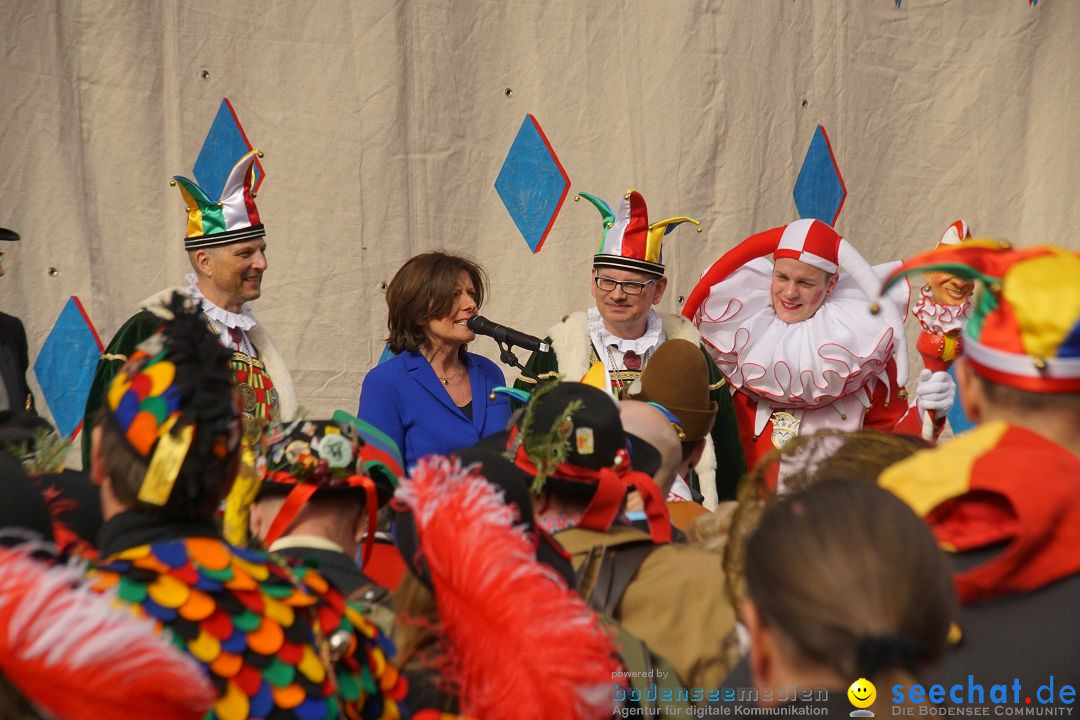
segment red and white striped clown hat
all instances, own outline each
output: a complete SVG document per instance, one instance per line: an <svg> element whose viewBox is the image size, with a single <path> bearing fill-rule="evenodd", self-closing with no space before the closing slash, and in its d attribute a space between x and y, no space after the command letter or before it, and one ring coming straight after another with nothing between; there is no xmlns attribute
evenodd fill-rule
<svg viewBox="0 0 1080 720"><path fill-rule="evenodd" d="M179 187L187 207L188 221L185 242L185 251L251 240L265 236L265 231L254 201L255 195L251 190L253 178L253 165L257 157L262 157L262 151L252 150L239 159L230 172L218 201L212 201L194 181L175 175L170 184Z"/></svg>
<svg viewBox="0 0 1080 720"><path fill-rule="evenodd" d="M703 275L688 297L682 312L686 318L693 320L715 284L722 282L748 262L771 254L774 259L789 258L803 262L831 274L841 269L851 275L868 300L868 312L872 314L882 313L886 323L892 327L898 382L902 387L907 382L908 366L906 339L902 316L892 302L877 302L881 281L871 266L859 252L831 226L819 220L806 218L750 236L722 256Z"/></svg>
<svg viewBox="0 0 1080 720"><path fill-rule="evenodd" d="M963 241L971 239L972 235L967 223L964 220L960 219L955 221L947 228L937 246L938 249L947 247L960 245Z"/></svg>

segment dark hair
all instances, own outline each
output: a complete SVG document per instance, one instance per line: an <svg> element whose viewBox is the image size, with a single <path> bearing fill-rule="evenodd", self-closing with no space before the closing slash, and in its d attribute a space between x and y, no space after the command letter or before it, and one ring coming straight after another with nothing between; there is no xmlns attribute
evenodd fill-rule
<svg viewBox="0 0 1080 720"><path fill-rule="evenodd" d="M924 523L902 500L874 485L861 482L826 480L780 498L766 509L745 547L745 573L747 594L756 606L762 622L780 632L805 660L829 667L844 677L872 678L877 671L902 670L914 673L943 654L955 605L948 561Z"/></svg>
<svg viewBox="0 0 1080 720"><path fill-rule="evenodd" d="M165 322L160 332L164 335L164 352L177 369L174 383L181 395L181 414L173 432L193 423L196 431L166 503L160 506L138 501L138 495L149 466L149 458L141 457L130 444L106 405L99 411L97 424L102 426L102 455L114 494L122 502L145 511L176 519L193 519L210 517L229 490L239 465L239 413L228 363L230 354L210 330L200 313L186 298L176 293L168 305L173 318Z"/></svg>
<svg viewBox="0 0 1080 720"><path fill-rule="evenodd" d="M430 319L448 316L453 307L459 276L463 273L469 277L476 292L475 301L478 308L482 305L485 295L486 273L480 265L468 259L440 251L413 256L396 273L386 291L389 336L386 340L392 352L418 351L428 343L426 324Z"/></svg>

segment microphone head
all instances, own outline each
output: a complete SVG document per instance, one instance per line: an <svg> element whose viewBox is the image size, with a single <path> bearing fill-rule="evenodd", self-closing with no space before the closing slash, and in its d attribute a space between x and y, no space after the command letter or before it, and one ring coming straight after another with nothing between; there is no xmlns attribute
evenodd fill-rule
<svg viewBox="0 0 1080 720"><path fill-rule="evenodd" d="M483 316L477 315L472 315L467 321L467 327L474 333L480 334L488 321Z"/></svg>

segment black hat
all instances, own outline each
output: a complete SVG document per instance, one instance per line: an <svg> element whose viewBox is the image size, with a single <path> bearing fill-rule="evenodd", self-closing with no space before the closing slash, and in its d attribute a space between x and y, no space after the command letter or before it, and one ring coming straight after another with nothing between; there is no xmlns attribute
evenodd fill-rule
<svg viewBox="0 0 1080 720"><path fill-rule="evenodd" d="M508 433L489 443L501 442L507 457L531 478L531 490L546 489L557 495L573 496L590 502L580 526L605 531L614 521L627 491L635 487L644 498L653 538L661 543L670 540L670 526L665 505L652 477L661 464L661 455L653 446L623 430L617 403L611 395L594 387L579 383L564 382L545 385L534 392L524 412Z"/></svg>

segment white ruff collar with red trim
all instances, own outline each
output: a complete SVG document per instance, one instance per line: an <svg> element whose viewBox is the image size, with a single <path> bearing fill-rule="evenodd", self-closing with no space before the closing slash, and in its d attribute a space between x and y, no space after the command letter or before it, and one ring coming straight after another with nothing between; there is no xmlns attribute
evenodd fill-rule
<svg viewBox="0 0 1080 720"><path fill-rule="evenodd" d="M920 290L919 299L912 309L912 314L919 322L924 331L938 335L942 335L952 331L957 331L962 329L968 318L971 307L970 297L959 305L942 305L934 298L931 289L924 285Z"/></svg>
<svg viewBox="0 0 1080 720"><path fill-rule="evenodd" d="M717 364L733 389L745 392L771 407L807 410L824 407L859 390L876 378L887 383L886 367L893 354L893 331L882 314L872 315L869 310L871 303L850 275L842 274L832 293L811 318L791 325L781 321L773 310L770 292L772 262L762 257L743 266L723 282L714 285L699 312L698 327ZM895 303L902 317L907 313L908 285L900 282L887 297ZM873 268L882 279L899 263L889 263Z"/></svg>

